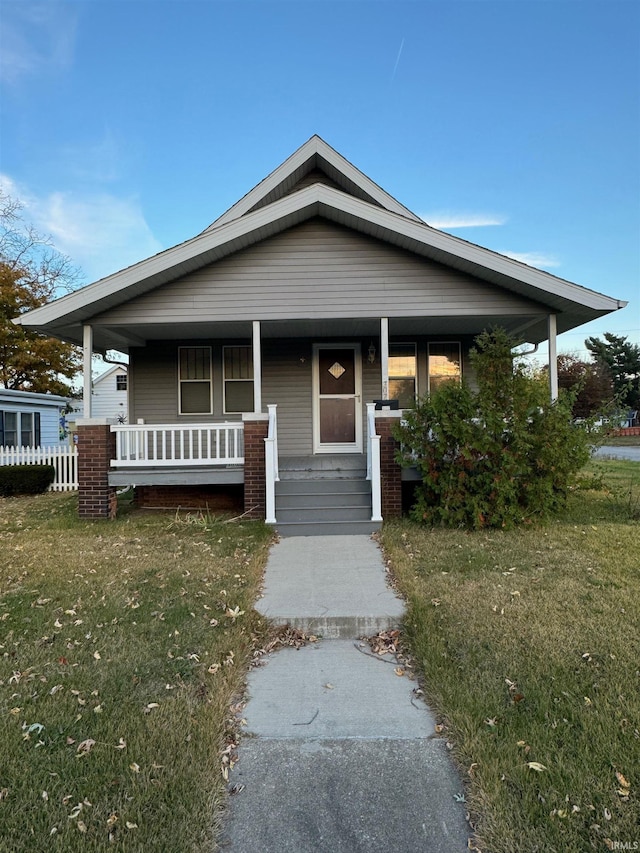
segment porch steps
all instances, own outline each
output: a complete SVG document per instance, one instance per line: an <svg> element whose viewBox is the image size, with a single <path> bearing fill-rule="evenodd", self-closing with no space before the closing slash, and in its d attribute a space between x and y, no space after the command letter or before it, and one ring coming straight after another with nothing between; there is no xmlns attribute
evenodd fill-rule
<svg viewBox="0 0 640 853"><path fill-rule="evenodd" d="M371 493L370 484L366 479L366 470L363 466L362 455L352 457L327 457L299 458L284 460L280 468L280 481L276 483L276 528L281 536L299 536L369 534L380 528L380 524L371 522Z"/></svg>

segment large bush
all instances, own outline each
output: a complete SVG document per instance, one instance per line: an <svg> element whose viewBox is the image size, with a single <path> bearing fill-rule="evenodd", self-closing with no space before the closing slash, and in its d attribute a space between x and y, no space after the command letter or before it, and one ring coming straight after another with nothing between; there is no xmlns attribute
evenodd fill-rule
<svg viewBox="0 0 640 853"><path fill-rule="evenodd" d="M397 427L396 436L401 443L400 457L403 464L417 465L423 481L417 487L413 517L430 524L470 528L511 527L552 513L564 504L573 475L586 463L590 454L589 437L585 429L572 423L572 395L564 392L556 402L550 402L547 382L531 376L513 358L514 341L501 329L480 334L470 355L478 389L454 382L445 383L418 403L415 409L405 412L404 423Z"/></svg>
<svg viewBox="0 0 640 853"><path fill-rule="evenodd" d="M46 491L55 478L55 468L51 465L6 465L0 467L0 496L8 496L18 494L38 494Z"/></svg>

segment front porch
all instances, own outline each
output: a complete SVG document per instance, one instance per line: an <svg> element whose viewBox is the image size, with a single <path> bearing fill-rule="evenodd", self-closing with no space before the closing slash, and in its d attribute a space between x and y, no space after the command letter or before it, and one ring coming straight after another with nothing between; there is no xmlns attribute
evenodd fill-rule
<svg viewBox="0 0 640 853"><path fill-rule="evenodd" d="M280 532L301 535L344 531L371 532L379 527L383 517L401 514L401 472L395 461L395 445L391 433L391 423L401 415L399 411L377 411L374 403L366 403L364 450L359 453L319 453L305 456L281 455L278 448L277 405L268 405L268 414L244 414L241 421L206 424L156 424L112 425L92 419L78 421L80 459L80 514L86 517L111 517L115 511L115 490L129 485L143 490L145 495L165 493L160 505L167 506L166 493L171 490L178 496L198 486L243 487L244 514L277 525Z"/></svg>

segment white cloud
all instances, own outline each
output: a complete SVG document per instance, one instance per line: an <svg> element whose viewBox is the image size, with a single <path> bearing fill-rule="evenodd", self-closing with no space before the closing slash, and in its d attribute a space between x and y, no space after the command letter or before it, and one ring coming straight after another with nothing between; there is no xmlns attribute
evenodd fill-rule
<svg viewBox="0 0 640 853"><path fill-rule="evenodd" d="M553 256L535 252L521 253L505 251L499 253L532 267L545 269L554 268L561 266L561 262Z"/></svg>
<svg viewBox="0 0 640 853"><path fill-rule="evenodd" d="M440 229L454 229L472 227L498 226L507 223L507 217L501 215L486 213L470 213L466 212L458 213L442 211L421 215L421 218L432 227Z"/></svg>
<svg viewBox="0 0 640 853"><path fill-rule="evenodd" d="M158 252L164 248L154 236L146 220L138 199L134 197L121 197L105 193L80 196L70 192L55 192L39 197L7 176L0 175L0 185L5 192L23 202L25 207L25 220L33 224L40 232L50 236L55 247L80 267L89 281L106 276Z"/></svg>
<svg viewBox="0 0 640 853"><path fill-rule="evenodd" d="M3 82L14 83L26 76L69 67L74 59L77 25L77 12L70 3L51 0L47 2L30 2L3 4L2 47L0 54L0 78Z"/></svg>

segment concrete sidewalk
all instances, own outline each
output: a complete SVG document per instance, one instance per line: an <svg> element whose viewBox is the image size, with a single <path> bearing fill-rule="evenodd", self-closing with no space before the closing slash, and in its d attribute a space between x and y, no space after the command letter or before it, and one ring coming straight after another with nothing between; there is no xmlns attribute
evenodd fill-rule
<svg viewBox="0 0 640 853"><path fill-rule="evenodd" d="M231 800L221 847L237 853L404 853L411 850L427 853L462 853L467 847L468 830L460 780L451 763L443 741L435 736L433 716L414 692L416 685L392 657L371 655L368 644L357 640L361 627L369 627L368 634L397 625L402 615L402 603L388 586L380 551L367 536L289 537L273 547L266 569L264 598L257 604L260 610L279 622L283 619L303 629L323 627L323 639L298 650L288 647L269 656L265 665L250 672L248 688L249 700L244 712L248 737L241 739L238 762L231 774L230 786L245 786Z"/></svg>

